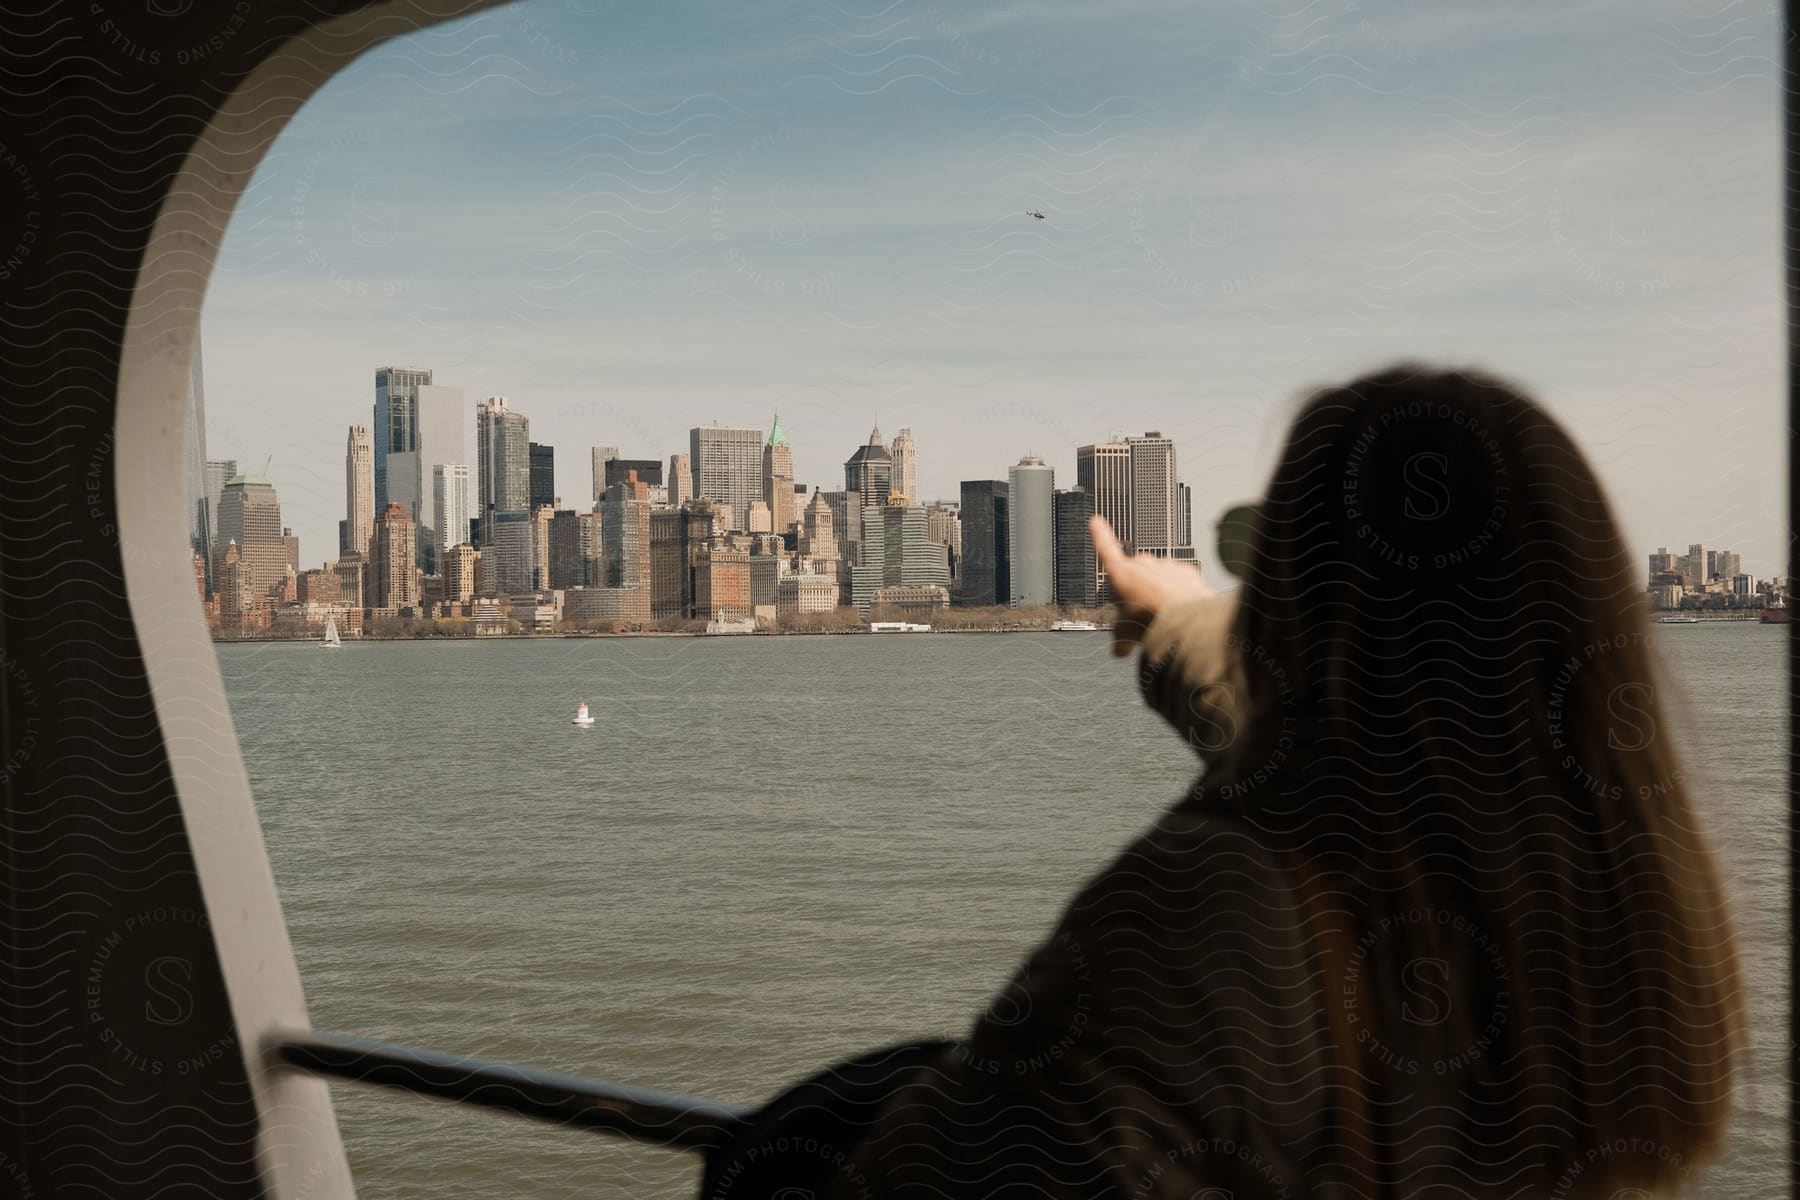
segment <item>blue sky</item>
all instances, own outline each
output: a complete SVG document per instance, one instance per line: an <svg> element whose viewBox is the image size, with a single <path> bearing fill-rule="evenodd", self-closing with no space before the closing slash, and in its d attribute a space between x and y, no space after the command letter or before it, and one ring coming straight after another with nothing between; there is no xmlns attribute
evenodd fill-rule
<svg viewBox="0 0 1800 1200"><path fill-rule="evenodd" d="M302 111L265 160L232 220L203 314L210 454L269 468L308 566L335 555L345 425L368 421L377 365L426 365L475 400L503 393L556 448L559 492L584 507L591 444L666 459L696 423L766 425L778 408L803 480L832 489L871 426L913 429L927 499L1038 453L1072 484L1074 447L1117 430L1173 434L1198 526L1261 487L1301 391L1404 355L1487 367L1526 384L1569 424L1603 473L1636 554L1695 541L1735 549L1759 576L1776 570L1785 498L1776 20L1772 4L1596 0L1505 5L1417 0L757 3L529 0L393 42L350 66Z"/></svg>

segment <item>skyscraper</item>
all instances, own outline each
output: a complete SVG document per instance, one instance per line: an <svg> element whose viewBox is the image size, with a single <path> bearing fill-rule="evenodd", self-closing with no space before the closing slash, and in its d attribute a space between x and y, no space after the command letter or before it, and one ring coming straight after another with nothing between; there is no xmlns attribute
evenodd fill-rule
<svg viewBox="0 0 1800 1200"><path fill-rule="evenodd" d="M542 507L554 507L556 496L554 472L554 446L532 442L529 445L529 507L533 510Z"/></svg>
<svg viewBox="0 0 1800 1200"><path fill-rule="evenodd" d="M434 468L440 464L467 464L469 460L467 436L468 419L463 388L426 383L417 388L417 436L413 450L418 455L419 495L412 511L419 525L431 531L433 546L440 523L436 513L432 488ZM463 539L452 532L448 543L453 545Z"/></svg>
<svg viewBox="0 0 1800 1200"><path fill-rule="evenodd" d="M763 451L762 496L769 509L772 529L774 533L784 533L797 518L793 502L794 467L792 449L780 426L776 413Z"/></svg>
<svg viewBox="0 0 1800 1200"><path fill-rule="evenodd" d="M859 493L864 506L885 506L892 487L893 469L892 459L877 427L873 430L867 443L859 447L845 463L845 491Z"/></svg>
<svg viewBox="0 0 1800 1200"><path fill-rule="evenodd" d="M477 411L477 472L479 516L482 523L481 541L483 550L495 540L494 524L497 514L517 514L520 523L528 518L530 499L529 422L523 414L509 408L504 397L494 396L481 401ZM529 531L525 532L526 572L529 568ZM503 567L498 577L507 578Z"/></svg>
<svg viewBox="0 0 1800 1200"><path fill-rule="evenodd" d="M602 561L605 587L619 589L618 610L623 619L646 621L652 616L651 544L651 507L646 497L648 485L631 477L609 487L601 503Z"/></svg>
<svg viewBox="0 0 1800 1200"><path fill-rule="evenodd" d="M1055 603L1055 585L1054 471L1039 458L1027 455L1015 466L1009 469L1008 502L1009 603L1014 607Z"/></svg>
<svg viewBox="0 0 1800 1200"><path fill-rule="evenodd" d="M1076 485L1090 495L1095 513L1105 518L1121 541L1129 543L1133 539L1130 446L1123 441L1108 441L1078 447L1076 454Z"/></svg>
<svg viewBox="0 0 1800 1200"><path fill-rule="evenodd" d="M973 608L1007 603L1010 597L1009 508L1009 485L1004 480L962 481L960 491L962 587L958 603Z"/></svg>
<svg viewBox="0 0 1800 1200"><path fill-rule="evenodd" d="M284 580L287 572L287 549L285 544L278 497L267 479L258 476L236 475L224 486L219 508L216 542L220 551L215 559L215 568L221 563L224 550L232 544L236 544L240 566L250 594L257 598L267 596L270 587Z"/></svg>
<svg viewBox="0 0 1800 1200"><path fill-rule="evenodd" d="M1131 544L1133 549L1165 554L1181 543L1175 446L1173 440L1151 430L1140 437L1128 437L1132 497Z"/></svg>
<svg viewBox="0 0 1800 1200"><path fill-rule="evenodd" d="M376 525L370 569L371 607L399 609L418 606L420 599L417 579L416 556L417 524L403 504L390 503L383 511Z"/></svg>
<svg viewBox="0 0 1800 1200"><path fill-rule="evenodd" d="M418 387L432 383L430 369L383 367L376 370L373 430L374 446L374 487L377 511L384 510L389 501L389 454L394 453L409 453L417 450Z"/></svg>
<svg viewBox="0 0 1800 1200"><path fill-rule="evenodd" d="M369 554L375 517L373 444L369 428L362 425L352 425L348 428L345 463L346 483L346 545L340 548L340 553Z"/></svg>
<svg viewBox="0 0 1800 1200"><path fill-rule="evenodd" d="M715 427L696 427L690 430L690 455L694 491L697 496L718 501L728 509L732 530L747 529L750 503L762 495L762 464L763 434L757 429Z"/></svg>
<svg viewBox="0 0 1800 1200"><path fill-rule="evenodd" d="M921 503L918 491L917 464L917 449L909 428L902 428L893 440L890 450L892 488L906 497L908 504L917 505Z"/></svg>
<svg viewBox="0 0 1800 1200"><path fill-rule="evenodd" d="M434 509L440 520L433 532L437 562L440 573L446 570L451 548L466 542L472 508L470 490L470 470L467 464L438 464L433 467L432 485Z"/></svg>
<svg viewBox="0 0 1800 1200"><path fill-rule="evenodd" d="M592 475L592 500L595 505L599 504L606 490L605 466L608 461L619 457L619 449L615 446L597 446L591 449Z"/></svg>
<svg viewBox="0 0 1800 1200"><path fill-rule="evenodd" d="M208 565L210 585L216 590L218 586L217 580L212 577L213 569L226 546L218 535L218 521L224 488L228 481L239 474L236 460L208 460L204 465L203 473L210 541L206 554Z"/></svg>
<svg viewBox="0 0 1800 1200"><path fill-rule="evenodd" d="M668 507L679 508L695 496L689 454L673 454L670 458L666 482Z"/></svg>
<svg viewBox="0 0 1800 1200"><path fill-rule="evenodd" d="M1707 582L1706 563L1706 554L1702 543L1690 544L1688 556L1683 568L1689 590L1697 590Z"/></svg>
<svg viewBox="0 0 1800 1200"><path fill-rule="evenodd" d="M1055 492L1056 601L1059 605L1078 607L1095 607L1098 603L1098 582L1095 547L1088 524L1094 510L1093 498L1083 487Z"/></svg>

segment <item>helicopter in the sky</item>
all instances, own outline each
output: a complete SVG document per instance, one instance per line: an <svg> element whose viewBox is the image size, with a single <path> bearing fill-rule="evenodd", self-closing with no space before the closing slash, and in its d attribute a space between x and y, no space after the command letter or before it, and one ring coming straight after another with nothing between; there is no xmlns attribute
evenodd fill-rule
<svg viewBox="0 0 1800 1200"><path fill-rule="evenodd" d="M1045 219L1045 214L1040 211L1034 210L1026 210L1026 215L1030 216L1041 221Z"/></svg>

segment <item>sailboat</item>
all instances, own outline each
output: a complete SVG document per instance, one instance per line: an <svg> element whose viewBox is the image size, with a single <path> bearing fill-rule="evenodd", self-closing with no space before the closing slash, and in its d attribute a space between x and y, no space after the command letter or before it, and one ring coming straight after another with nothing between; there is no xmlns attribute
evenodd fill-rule
<svg viewBox="0 0 1800 1200"><path fill-rule="evenodd" d="M579 704L576 714L571 723L577 726L584 727L592 726L596 721L589 713L588 705L584 702Z"/></svg>
<svg viewBox="0 0 1800 1200"><path fill-rule="evenodd" d="M341 648L342 642L335 621L335 615L329 617L321 643L323 648Z"/></svg>

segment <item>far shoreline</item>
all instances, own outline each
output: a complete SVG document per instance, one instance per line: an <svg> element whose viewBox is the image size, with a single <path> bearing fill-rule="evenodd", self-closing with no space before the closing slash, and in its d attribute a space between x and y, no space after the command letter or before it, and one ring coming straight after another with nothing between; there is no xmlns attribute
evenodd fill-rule
<svg viewBox="0 0 1800 1200"><path fill-rule="evenodd" d="M801 637L840 637L873 636L898 638L958 634L1032 634L1111 633L1112 625L1100 625L1094 630L1055 630L1048 628L986 628L934 629L920 633L876 633L868 629L769 631L724 634L699 631L653 631L619 632L565 631L538 634L516 633L476 635L370 636L343 637L342 645L384 643L448 643L455 644L503 641L693 638L734 640ZM215 636L210 639L214 645L254 644L323 644L320 636L249 636L220 638Z"/></svg>

